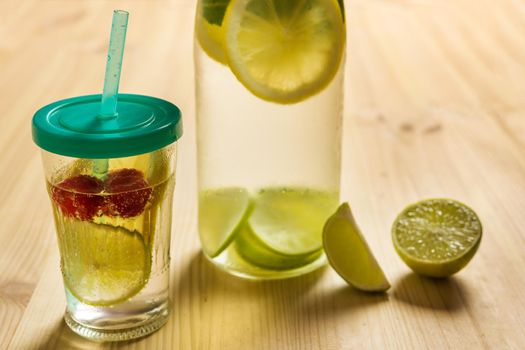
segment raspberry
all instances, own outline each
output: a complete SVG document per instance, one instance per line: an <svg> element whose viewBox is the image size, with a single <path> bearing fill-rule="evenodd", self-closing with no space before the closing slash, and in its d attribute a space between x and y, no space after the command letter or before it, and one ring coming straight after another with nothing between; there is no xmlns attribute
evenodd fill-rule
<svg viewBox="0 0 525 350"><path fill-rule="evenodd" d="M107 193L105 204L103 210L106 215L113 216L119 216L125 218L133 217L139 215L144 209L150 198L152 191L140 170L124 168L109 173L105 183L105 189Z"/></svg>
<svg viewBox="0 0 525 350"><path fill-rule="evenodd" d="M103 190L103 185L102 181L93 176L85 175L77 175L61 182L57 185L51 187L51 198L59 207L63 215L83 220L90 220L98 213L102 206L104 199L99 193Z"/></svg>

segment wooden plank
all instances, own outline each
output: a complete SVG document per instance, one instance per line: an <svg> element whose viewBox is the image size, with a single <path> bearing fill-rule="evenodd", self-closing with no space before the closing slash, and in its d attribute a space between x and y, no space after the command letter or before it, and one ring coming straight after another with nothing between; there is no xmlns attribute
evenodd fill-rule
<svg viewBox="0 0 525 350"><path fill-rule="evenodd" d="M194 1L75 1L59 0L14 2L0 1L0 121L0 145L4 151L0 163L0 222L5 223L0 231L0 348L25 349L117 348L142 349L343 349L366 348L407 349L443 348L518 349L525 347L521 334L525 326L525 276L520 269L524 264L525 160L523 156L525 144L525 49L521 42L525 29L525 6L518 0L347 1L348 51L344 137L342 199L350 202L358 221L393 286L386 295L369 295L352 290L329 268L292 280L254 283L231 277L212 267L199 252L196 219L195 134L192 59L192 33ZM132 12L123 73L122 90L164 97L182 106L186 133L180 145L178 178L174 206L171 276L172 311L168 324L155 334L144 339L116 344L95 344L73 334L61 320L65 304L58 263L58 255L37 150L29 138L29 120L36 108L58 98L95 92L100 89L111 9L123 7ZM393 251L389 230L396 215L406 204L428 197L452 197L471 205L482 218L485 230L480 250L469 266L460 274L445 280L428 280L412 274ZM34 57L46 57L45 63Z"/></svg>

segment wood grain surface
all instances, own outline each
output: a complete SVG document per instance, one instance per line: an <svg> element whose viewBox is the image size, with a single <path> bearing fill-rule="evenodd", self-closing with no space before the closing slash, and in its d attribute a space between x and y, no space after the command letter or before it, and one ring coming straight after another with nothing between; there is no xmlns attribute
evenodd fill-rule
<svg viewBox="0 0 525 350"><path fill-rule="evenodd" d="M192 56L194 0L135 0L131 1L81 0L0 0L0 239L0 349L330 349L525 349L525 340L525 46L525 1L513 0L347 0L348 44L346 79L342 198L350 202L358 221L391 282L392 289L384 295L359 293L346 285L329 267L301 278L272 282L250 282L231 277L210 266L200 255L196 222L195 129ZM185 133L180 145L178 176L173 215L171 281L172 310L168 324L148 338L117 344L98 344L79 338L62 321L65 303L50 205L45 192L39 153L30 136L30 120L36 108L58 99L101 91L111 13L117 7L131 12L121 91L153 95L173 101L183 109ZM451 197L467 203L479 213L485 229L481 247L472 262L460 273L446 280L423 279L411 273L394 252L389 231L396 214L408 203L427 197Z"/></svg>

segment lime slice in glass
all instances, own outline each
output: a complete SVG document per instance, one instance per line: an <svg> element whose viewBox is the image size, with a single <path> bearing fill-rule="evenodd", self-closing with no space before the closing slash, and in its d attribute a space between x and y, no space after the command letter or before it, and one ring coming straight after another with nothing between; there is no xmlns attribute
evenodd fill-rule
<svg viewBox="0 0 525 350"><path fill-rule="evenodd" d="M110 306L127 300L135 295L144 287L148 280L151 267L151 256L144 243L142 235L119 227L115 227L67 218L60 223L64 226L58 228L58 237L61 254L61 264L65 285L74 296L83 303L95 306Z"/></svg>
<svg viewBox="0 0 525 350"><path fill-rule="evenodd" d="M223 20L224 40L224 47L230 68L240 82L255 95L266 100L281 103L296 103L322 91L335 76L341 63L345 46L345 28L341 8L336 0L231 0Z"/></svg>
<svg viewBox="0 0 525 350"><path fill-rule="evenodd" d="M237 242L237 248L240 254L248 261L256 265L276 269L288 269L307 264L320 256L322 245L322 228L326 219L333 211L337 204L338 197L337 193L333 193L299 188L292 189L282 188L261 189L254 200L254 208L246 226L239 235Z"/></svg>
<svg viewBox="0 0 525 350"><path fill-rule="evenodd" d="M324 249L330 264L339 275L352 286L358 289L366 291L385 291L391 287L386 277L371 251L367 243L355 221L348 203L343 203L339 208L334 215L329 218L323 230L323 243Z"/></svg>
<svg viewBox="0 0 525 350"><path fill-rule="evenodd" d="M250 211L250 200L248 192L242 188L223 188L221 189L206 190L200 193L199 200L199 232L203 250L211 258L218 256L223 250L227 248L234 238L237 232L244 222Z"/></svg>
<svg viewBox="0 0 525 350"><path fill-rule="evenodd" d="M399 214L392 227L392 236L394 247L401 258L411 269L420 274L432 277L446 277L461 270L473 257L479 246L482 234L482 224L474 211L462 203L449 199L429 199L410 205Z"/></svg>
<svg viewBox="0 0 525 350"><path fill-rule="evenodd" d="M120 227L128 231L133 232L140 234L144 237L148 236L150 233L146 231L145 219L145 215L140 215L135 217L127 218L123 218L119 216L109 217L111 216L104 215L100 216L94 216L92 222L101 225L105 225L115 227Z"/></svg>

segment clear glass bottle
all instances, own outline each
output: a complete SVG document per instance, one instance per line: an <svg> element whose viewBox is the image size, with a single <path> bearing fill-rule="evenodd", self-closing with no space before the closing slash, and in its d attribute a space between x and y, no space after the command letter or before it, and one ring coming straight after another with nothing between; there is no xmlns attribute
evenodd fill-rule
<svg viewBox="0 0 525 350"><path fill-rule="evenodd" d="M199 233L204 254L214 264L232 274L251 279L270 279L291 277L314 270L326 263L322 247L322 228L327 218L336 210L339 200L345 35L342 3L335 0L274 0L270 1L254 0L217 1L199 0L196 13L195 44L199 211Z"/></svg>

